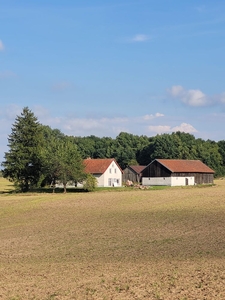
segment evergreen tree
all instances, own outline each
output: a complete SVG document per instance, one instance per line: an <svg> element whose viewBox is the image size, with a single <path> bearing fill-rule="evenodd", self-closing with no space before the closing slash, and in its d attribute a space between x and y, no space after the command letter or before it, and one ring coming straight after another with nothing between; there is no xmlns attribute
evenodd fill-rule
<svg viewBox="0 0 225 300"><path fill-rule="evenodd" d="M8 138L8 143L9 151L5 153L5 160L2 164L3 168L2 173L3 173L3 177L7 178L11 181L22 191L28 191L30 187L36 185L41 175L41 152L42 134L41 127L37 119L31 111L26 106L22 111L21 115L16 117L15 122L12 126L12 131Z"/></svg>

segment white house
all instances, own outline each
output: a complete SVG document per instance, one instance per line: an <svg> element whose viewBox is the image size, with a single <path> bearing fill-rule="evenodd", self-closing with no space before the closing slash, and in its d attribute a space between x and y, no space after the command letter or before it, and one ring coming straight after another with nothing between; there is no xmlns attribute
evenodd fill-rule
<svg viewBox="0 0 225 300"><path fill-rule="evenodd" d="M92 174L97 180L97 186L100 187L111 187L122 186L122 170L116 160L112 158L108 159L93 159L89 158L84 160L85 168L85 172L88 173Z"/></svg>

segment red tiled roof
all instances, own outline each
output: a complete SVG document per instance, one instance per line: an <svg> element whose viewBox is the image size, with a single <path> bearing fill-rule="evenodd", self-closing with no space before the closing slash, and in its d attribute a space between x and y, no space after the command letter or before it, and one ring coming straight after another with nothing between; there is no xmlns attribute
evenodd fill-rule
<svg viewBox="0 0 225 300"><path fill-rule="evenodd" d="M140 174L142 171L146 166L138 165L130 165L129 168L130 168L138 174Z"/></svg>
<svg viewBox="0 0 225 300"><path fill-rule="evenodd" d="M115 159L111 158L107 159L85 159L84 161L85 167L85 171L86 173L97 174L102 174L105 172L112 162L116 162L115 163L119 168L121 171L122 172L121 168L120 167L116 161Z"/></svg>
<svg viewBox="0 0 225 300"><path fill-rule="evenodd" d="M172 172L176 172L195 173L215 173L214 171L202 162L199 160L182 160L164 159L156 159L156 161L157 161L168 169Z"/></svg>

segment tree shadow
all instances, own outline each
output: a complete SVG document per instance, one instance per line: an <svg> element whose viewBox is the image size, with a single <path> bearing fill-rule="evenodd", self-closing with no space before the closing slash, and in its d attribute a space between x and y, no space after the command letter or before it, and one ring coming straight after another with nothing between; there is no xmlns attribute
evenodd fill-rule
<svg viewBox="0 0 225 300"><path fill-rule="evenodd" d="M8 189L0 190L0 195L2 195L20 194L35 193L42 194L46 193L47 194L62 194L64 193L64 189L62 188L55 188L54 192L53 190L54 189L50 187L48 188L32 188L25 192L23 192L14 188L13 189L11 185L8 185L12 188L10 189ZM74 187L75 188L67 188L66 193L87 193L88 191L82 188L78 188Z"/></svg>
<svg viewBox="0 0 225 300"><path fill-rule="evenodd" d="M51 188L34 188L29 190L29 192L40 193L49 193L62 194L64 193L64 189L62 188L55 188L55 190L52 189L54 188L49 187ZM82 188L79 188L75 187L73 188L68 188L66 189L66 193L85 193L88 191Z"/></svg>

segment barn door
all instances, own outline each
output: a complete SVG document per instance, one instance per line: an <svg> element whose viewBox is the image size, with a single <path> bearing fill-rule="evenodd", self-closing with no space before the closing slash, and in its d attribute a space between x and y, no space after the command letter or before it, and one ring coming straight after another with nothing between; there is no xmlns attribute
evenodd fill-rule
<svg viewBox="0 0 225 300"><path fill-rule="evenodd" d="M188 178L185 178L185 185L188 185Z"/></svg>

